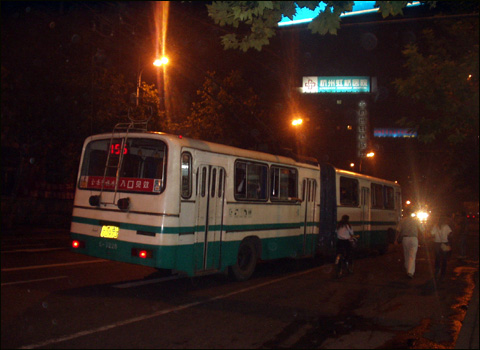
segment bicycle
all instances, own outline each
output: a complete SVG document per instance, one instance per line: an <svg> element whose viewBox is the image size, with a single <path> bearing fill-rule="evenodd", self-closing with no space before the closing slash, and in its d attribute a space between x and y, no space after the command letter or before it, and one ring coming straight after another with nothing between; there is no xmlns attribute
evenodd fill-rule
<svg viewBox="0 0 480 350"><path fill-rule="evenodd" d="M335 263L335 275L337 279L342 277L345 273L352 274L353 272L353 258L350 264L349 263L346 259L346 258L343 252L339 252L336 256ZM352 250L355 249L358 239L359 235L354 235L350 241L349 242L351 245Z"/></svg>

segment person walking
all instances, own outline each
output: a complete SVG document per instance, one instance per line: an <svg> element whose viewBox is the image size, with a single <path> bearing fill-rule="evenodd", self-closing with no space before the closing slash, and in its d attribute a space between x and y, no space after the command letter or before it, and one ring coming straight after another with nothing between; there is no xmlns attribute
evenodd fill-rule
<svg viewBox="0 0 480 350"><path fill-rule="evenodd" d="M451 235L452 231L448 223L448 219L443 216L438 219L438 223L434 225L431 231L431 234L434 238L435 262L435 279L438 281L442 281L446 274L447 262L452 250L451 245L449 242L449 236Z"/></svg>
<svg viewBox="0 0 480 350"><path fill-rule="evenodd" d="M408 208L404 210L404 217L400 221L397 227L396 231L395 244L398 244L400 237L402 243L404 254L404 264L408 278L413 278L415 272L416 256L418 249L418 236L425 231L423 224L416 218L412 216L412 210Z"/></svg>
<svg viewBox="0 0 480 350"><path fill-rule="evenodd" d="M346 262L348 271L351 273L353 272L352 268L353 266L352 243L355 239L353 229L349 221L349 215L343 215L341 219L337 225L337 241L336 245L337 257L335 264L339 264L338 258L339 254L343 254L344 258Z"/></svg>

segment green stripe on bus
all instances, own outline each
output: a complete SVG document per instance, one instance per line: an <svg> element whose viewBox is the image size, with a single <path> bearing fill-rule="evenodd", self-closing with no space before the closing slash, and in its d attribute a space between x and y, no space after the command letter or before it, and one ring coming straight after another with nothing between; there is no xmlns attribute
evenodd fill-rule
<svg viewBox="0 0 480 350"><path fill-rule="evenodd" d="M170 227L155 226L151 226L102 220L75 216L71 218L73 222L98 226L110 223L117 225L121 228L130 230L152 232L162 234L174 234L194 232L201 232L205 231L205 226ZM296 222L294 223L266 224L233 225L213 225L209 226L209 230L214 231L218 231L221 229L227 232L254 231L269 230L294 229L305 226L303 222ZM315 226L315 223L309 222L306 226Z"/></svg>

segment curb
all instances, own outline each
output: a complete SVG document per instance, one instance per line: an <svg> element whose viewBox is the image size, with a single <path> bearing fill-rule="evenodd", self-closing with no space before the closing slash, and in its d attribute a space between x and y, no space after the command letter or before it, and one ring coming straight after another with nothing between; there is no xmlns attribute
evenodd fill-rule
<svg viewBox="0 0 480 350"><path fill-rule="evenodd" d="M475 280L475 287L473 292L472 297L469 303L467 312L464 319L463 324L458 337L455 345L455 349L479 349L479 302L478 279L478 271L477 271L474 278Z"/></svg>

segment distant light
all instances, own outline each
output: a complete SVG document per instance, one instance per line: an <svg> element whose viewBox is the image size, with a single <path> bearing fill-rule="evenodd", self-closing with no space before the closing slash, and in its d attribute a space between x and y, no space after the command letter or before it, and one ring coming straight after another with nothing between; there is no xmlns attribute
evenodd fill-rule
<svg viewBox="0 0 480 350"><path fill-rule="evenodd" d="M295 118L292 122L292 125L295 126L301 125L303 122L304 121L300 118L296 119Z"/></svg>
<svg viewBox="0 0 480 350"><path fill-rule="evenodd" d="M410 205L411 203L410 199L409 201L408 199L406 202L407 205Z"/></svg>
<svg viewBox="0 0 480 350"><path fill-rule="evenodd" d="M347 129L350 130L354 129L353 128L352 125L347 125Z"/></svg>
<svg viewBox="0 0 480 350"><path fill-rule="evenodd" d="M374 157L375 155L375 153L374 152L370 152L366 154L366 157Z"/></svg>
<svg viewBox="0 0 480 350"><path fill-rule="evenodd" d="M162 56L161 58L155 60L153 64L158 67L159 66L165 65L168 64L169 60L166 56Z"/></svg>
<svg viewBox="0 0 480 350"><path fill-rule="evenodd" d="M467 80L471 80L472 76L473 75L469 74Z"/></svg>
<svg viewBox="0 0 480 350"><path fill-rule="evenodd" d="M426 222L428 218L429 214L428 213L423 211L420 211L416 213L417 218L422 222Z"/></svg>
<svg viewBox="0 0 480 350"><path fill-rule="evenodd" d="M352 168L356 165L354 163L350 163L350 167Z"/></svg>

